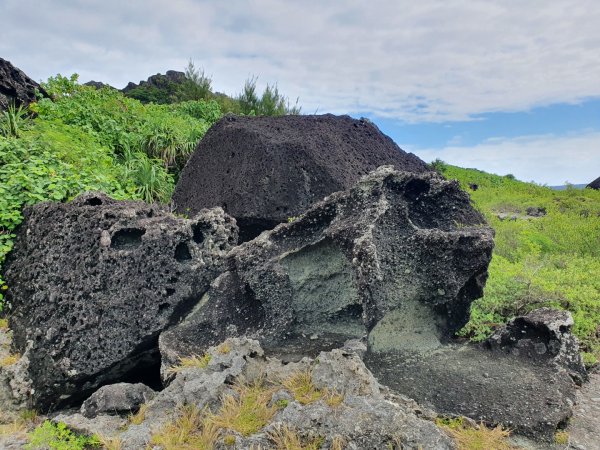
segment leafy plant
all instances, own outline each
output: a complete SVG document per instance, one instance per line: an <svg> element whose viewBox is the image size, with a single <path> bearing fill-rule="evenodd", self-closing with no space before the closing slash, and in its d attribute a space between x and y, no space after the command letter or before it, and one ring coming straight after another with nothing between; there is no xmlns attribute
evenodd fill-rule
<svg viewBox="0 0 600 450"><path fill-rule="evenodd" d="M97 437L91 436L79 435L70 430L63 422L54 423L47 420L30 434L30 441L26 448L31 449L73 450L84 450L90 448L96 448L100 446L100 442Z"/></svg>

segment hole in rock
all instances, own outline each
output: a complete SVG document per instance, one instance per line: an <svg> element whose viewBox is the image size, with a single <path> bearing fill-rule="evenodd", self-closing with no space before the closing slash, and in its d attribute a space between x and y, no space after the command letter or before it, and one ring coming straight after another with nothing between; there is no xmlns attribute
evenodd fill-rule
<svg viewBox="0 0 600 450"><path fill-rule="evenodd" d="M192 226L193 240L198 244L202 244L205 238L205 236L206 226L200 223L198 223L193 225Z"/></svg>
<svg viewBox="0 0 600 450"><path fill-rule="evenodd" d="M160 376L160 354L157 347L146 352L137 360L135 365L129 368L117 382L134 383L142 383L155 390L159 391L163 389L162 382Z"/></svg>
<svg viewBox="0 0 600 450"><path fill-rule="evenodd" d="M147 232L143 229L135 228L124 228L114 233L111 240L111 248L122 250L123 249L132 249L137 247L141 245L142 241L142 236Z"/></svg>
<svg viewBox="0 0 600 450"><path fill-rule="evenodd" d="M96 197L91 197L85 201L85 204L91 206L99 206L103 204L102 200L100 198Z"/></svg>
<svg viewBox="0 0 600 450"><path fill-rule="evenodd" d="M429 183L423 180L419 179L413 179L406 184L405 189L405 197L412 201L416 200L419 196L429 191L430 187Z"/></svg>
<svg viewBox="0 0 600 450"><path fill-rule="evenodd" d="M176 246L175 253L175 259L179 262L185 262L191 260L192 258L189 247L188 247L187 243L183 242L181 242Z"/></svg>
<svg viewBox="0 0 600 450"><path fill-rule="evenodd" d="M245 218L236 218L237 224L239 228L239 244L252 240L262 233L263 231L272 229L281 222L267 219Z"/></svg>

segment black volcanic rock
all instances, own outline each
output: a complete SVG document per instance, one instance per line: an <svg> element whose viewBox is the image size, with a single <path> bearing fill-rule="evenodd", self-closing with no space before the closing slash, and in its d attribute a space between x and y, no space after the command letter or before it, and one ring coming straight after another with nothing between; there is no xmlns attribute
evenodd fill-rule
<svg viewBox="0 0 600 450"><path fill-rule="evenodd" d="M11 305L10 326L14 333L14 349L29 359L28 375L34 388L30 403L45 410L60 404L72 404L101 385L143 375L156 366L155 377L158 381L157 341L159 333L188 313L208 288L211 281L221 272L224 255L237 242L237 228L234 221L219 208L201 211L191 219L176 217L164 207L131 201L116 201L102 194L87 193L66 204L45 202L26 209L24 222L18 230L14 248L5 263L5 280L10 287L6 298Z"/></svg>
<svg viewBox="0 0 600 450"><path fill-rule="evenodd" d="M331 193L350 188L362 176L382 165L392 165L399 170L416 173L430 172L428 166L415 155L402 151L391 139L383 134L368 120L356 120L347 116L317 115L272 117L241 117L227 116L211 127L188 162L182 173L173 198L178 212L193 213L205 207L221 206L238 221L242 241L252 238L261 231L300 214L313 204Z"/></svg>
<svg viewBox="0 0 600 450"><path fill-rule="evenodd" d="M587 185L587 187L592 189L599 190L600 190L600 177L599 177Z"/></svg>
<svg viewBox="0 0 600 450"><path fill-rule="evenodd" d="M6 110L10 104L14 103L17 106L27 106L28 104L36 101L36 89L43 95L47 97L48 95L44 89L36 82L30 78L23 72L4 59L0 58L0 110Z"/></svg>
<svg viewBox="0 0 600 450"><path fill-rule="evenodd" d="M483 217L470 205L469 198L454 181L446 181L439 174L397 172L389 165L364 177L350 190L335 193L315 205L291 223L285 223L233 249L227 256L228 270L216 279L198 308L180 324L160 335L160 346L164 364L176 362L178 356L198 353L228 337L248 336L259 340L266 349L287 354L297 352L308 354L312 346L319 350L340 346L347 340L368 335L369 352L379 352L398 349L436 349L466 323L471 302L481 296L493 247L493 231L485 225Z"/></svg>
<svg viewBox="0 0 600 450"><path fill-rule="evenodd" d="M164 75L159 73L151 76L145 81L140 81L138 85L130 81L126 87L122 89L122 92L126 93L133 89L140 87L147 87L151 86L159 88L164 88L170 83L180 84L186 81L186 77L184 72L169 70Z"/></svg>
<svg viewBox="0 0 600 450"><path fill-rule="evenodd" d="M97 89L108 88L115 89L114 87L108 84L105 84L105 83L92 80L82 84L85 86L89 86L94 87Z"/></svg>

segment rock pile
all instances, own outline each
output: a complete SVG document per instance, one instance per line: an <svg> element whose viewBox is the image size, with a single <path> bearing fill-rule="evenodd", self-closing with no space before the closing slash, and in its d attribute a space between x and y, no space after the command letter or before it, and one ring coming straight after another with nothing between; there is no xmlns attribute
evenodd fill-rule
<svg viewBox="0 0 600 450"><path fill-rule="evenodd" d="M453 448L453 443L431 421L437 413L507 426L519 433L547 443L572 414L576 385L587 380L567 313L543 309L513 320L482 345L461 344L452 337L467 321L471 302L482 295L493 246L493 233L456 182L444 179L415 157L404 153L368 122L330 116L298 118L225 118L210 131L186 167L175 195L179 216L158 205L116 201L101 194L88 193L67 204L44 203L28 208L5 267L14 351L23 357L8 369L0 369L0 401L12 407L34 406L45 411L81 405L80 413L62 412L56 417L77 429L119 437L127 448L145 448L175 415L210 409L217 415L203 415L199 427L214 431L215 448L271 447L285 434L306 443L318 438L325 448L351 448ZM267 421L252 432L243 432L215 418L226 405L240 402L248 389L261 398L268 396ZM312 398L299 398L293 386L300 379ZM128 424L125 415L141 409L140 424ZM242 226L242 242L238 245L238 221Z"/></svg>

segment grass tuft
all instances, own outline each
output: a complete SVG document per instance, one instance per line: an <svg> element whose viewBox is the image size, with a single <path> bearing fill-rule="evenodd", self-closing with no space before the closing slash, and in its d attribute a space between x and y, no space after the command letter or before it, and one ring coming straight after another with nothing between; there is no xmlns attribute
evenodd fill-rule
<svg viewBox="0 0 600 450"><path fill-rule="evenodd" d="M268 424L274 415L278 410L276 406L269 406L273 391L267 388L260 382L248 385L239 385L235 387L236 395L227 395L223 397L222 404L217 414L210 416L210 421L218 427L233 430L245 436L248 436L258 431Z"/></svg>
<svg viewBox="0 0 600 450"><path fill-rule="evenodd" d="M209 363L211 359L211 354L204 354L203 356L195 355L188 357L183 357L179 359L179 364L168 369L167 373L171 374L175 374L187 369L195 368L202 369L206 367Z"/></svg>
<svg viewBox="0 0 600 450"><path fill-rule="evenodd" d="M94 436L100 444L104 450L122 450L123 446L121 439L113 437L114 438L105 437L98 435Z"/></svg>
<svg viewBox="0 0 600 450"><path fill-rule="evenodd" d="M317 450L321 448L325 440L322 436L317 436L304 442L300 438L297 433L286 425L279 425L276 429L268 433L268 437L275 445L277 450Z"/></svg>
<svg viewBox="0 0 600 450"><path fill-rule="evenodd" d="M437 418L436 424L454 438L458 446L458 450L513 450L515 447L508 443L507 439L510 435L510 431L503 428L499 425L494 428L488 428L482 422L477 426L472 426L466 423L463 418L451 419L445 419Z"/></svg>
<svg viewBox="0 0 600 450"><path fill-rule="evenodd" d="M128 420L129 424L138 425L139 425L144 422L145 418L145 415L148 408L148 404L145 403L141 405L139 409L135 414L131 414L128 416Z"/></svg>
<svg viewBox="0 0 600 450"><path fill-rule="evenodd" d="M13 365L20 359L20 355L18 354L10 354L0 358L0 367L7 367Z"/></svg>
<svg viewBox="0 0 600 450"><path fill-rule="evenodd" d="M554 442L560 445L565 445L569 444L569 434L567 431L561 430L563 431L557 431L554 436Z"/></svg>
<svg viewBox="0 0 600 450"><path fill-rule="evenodd" d="M230 353L231 349L230 345L228 343L224 342L225 343L220 344L217 349L219 353L223 354L227 354Z"/></svg>
<svg viewBox="0 0 600 450"><path fill-rule="evenodd" d="M158 446L163 450L212 450L219 435L219 431L206 414L194 405L186 405L179 408L179 415L175 420L167 424L157 433L152 436L150 443Z"/></svg>
<svg viewBox="0 0 600 450"><path fill-rule="evenodd" d="M8 319L4 318L0 318L0 330L7 330L8 328Z"/></svg>
<svg viewBox="0 0 600 450"><path fill-rule="evenodd" d="M282 382L283 386L291 392L295 399L297 401L303 405L306 405L314 402L322 398L325 392L316 388L312 381L312 370L308 369L307 370L295 373Z"/></svg>

